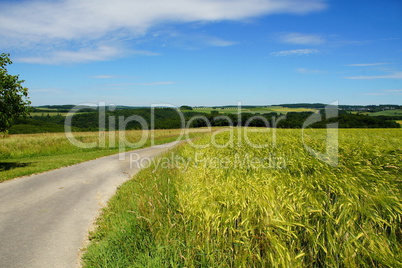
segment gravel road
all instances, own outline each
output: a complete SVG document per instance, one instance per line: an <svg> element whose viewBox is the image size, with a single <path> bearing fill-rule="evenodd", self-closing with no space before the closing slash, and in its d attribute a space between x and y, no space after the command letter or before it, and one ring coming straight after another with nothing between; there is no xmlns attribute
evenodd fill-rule
<svg viewBox="0 0 402 268"><path fill-rule="evenodd" d="M80 252L90 227L93 223L101 208L115 192L118 186L127 180L141 169L136 165L130 168L129 154L134 152L136 160L154 157L172 148L178 142L127 152L125 161L119 160L118 155L109 156L52 171L0 183L0 267L8 268L21 267L39 268L78 267Z"/></svg>

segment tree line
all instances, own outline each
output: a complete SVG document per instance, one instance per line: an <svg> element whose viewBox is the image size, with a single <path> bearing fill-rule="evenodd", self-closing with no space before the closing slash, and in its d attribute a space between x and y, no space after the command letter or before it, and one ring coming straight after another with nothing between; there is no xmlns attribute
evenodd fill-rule
<svg viewBox="0 0 402 268"><path fill-rule="evenodd" d="M194 111L187 111L182 113L183 119L180 115L178 109L168 108L137 108L135 109L125 109L101 112L97 110L90 109L90 111L75 114L71 121L72 131L86 131L111 130L115 130L119 129L119 125L122 121L126 130L142 129L146 128L163 129L172 129L184 127L194 128L212 126L238 126L261 127L294 128L302 128L307 119L314 113L312 112L290 112L285 115L281 115L274 112L259 114L245 113L239 114L223 114L215 113L207 114ZM366 115L352 114L340 111L338 116L330 119L325 119L325 110L321 110L319 116L323 119L307 127L312 128L324 128L331 123L338 123L338 128L400 128L399 124L393 120L400 119L396 116L390 117L385 116L377 117L371 117ZM54 116L43 115L41 116L33 116L17 119L14 126L10 129L9 133L12 134L52 132L63 132L66 117L59 114ZM137 121L139 120L129 120L133 116L144 119L145 125Z"/></svg>

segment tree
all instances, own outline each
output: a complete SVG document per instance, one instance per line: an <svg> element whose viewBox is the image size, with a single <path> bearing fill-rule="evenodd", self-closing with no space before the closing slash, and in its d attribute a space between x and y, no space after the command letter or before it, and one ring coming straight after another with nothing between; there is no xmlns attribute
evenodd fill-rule
<svg viewBox="0 0 402 268"><path fill-rule="evenodd" d="M193 108L192 107L187 105L184 105L180 107L180 110L193 110Z"/></svg>
<svg viewBox="0 0 402 268"><path fill-rule="evenodd" d="M30 103L28 95L28 89L21 85L25 80L19 80L19 75L9 75L6 66L12 64L12 62L9 57L11 55L4 53L0 54L0 132L7 132L12 125L15 119L21 116L27 116L29 113L29 108Z"/></svg>

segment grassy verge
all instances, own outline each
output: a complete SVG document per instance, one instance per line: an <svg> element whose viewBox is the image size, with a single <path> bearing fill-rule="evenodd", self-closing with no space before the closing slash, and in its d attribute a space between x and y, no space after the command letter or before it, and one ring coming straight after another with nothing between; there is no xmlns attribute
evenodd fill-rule
<svg viewBox="0 0 402 268"><path fill-rule="evenodd" d="M333 168L312 156L304 149L300 130L277 130L276 140L268 133L252 133L248 138L255 144L269 144L266 148L253 148L235 134L233 145L223 148L212 147L199 149L186 145L159 159L168 163L144 170L123 185L104 210L98 221L98 228L91 236L92 243L83 258L85 267L402 267L402 192L401 175L402 149L401 130L394 129L372 130L351 130L339 130L339 165ZM312 130L305 139L307 145L317 150L321 148L325 130ZM228 132L213 136L214 140L221 145L231 140ZM195 142L199 144L210 144L212 136L206 136Z"/></svg>
<svg viewBox="0 0 402 268"><path fill-rule="evenodd" d="M82 133L74 133L74 138L79 141L85 143L91 143L96 142L98 145L93 148L81 148L76 146L69 141L64 133L35 134L17 135L10 135L6 137L0 138L0 182L18 177L42 172L82 162L104 156L114 154L119 152L119 134L118 132L107 132L103 133L104 136L99 137L99 132L86 132ZM155 130L155 136L154 143L157 144L167 143L175 140L181 135L181 130ZM126 131L126 139L127 143L123 143L124 149L129 150L137 149L129 147L129 143L135 143L140 141L143 134L143 131ZM206 131L206 129L190 129L189 137L194 137ZM139 148L150 146L152 141L149 139ZM99 144L103 139L106 144Z"/></svg>

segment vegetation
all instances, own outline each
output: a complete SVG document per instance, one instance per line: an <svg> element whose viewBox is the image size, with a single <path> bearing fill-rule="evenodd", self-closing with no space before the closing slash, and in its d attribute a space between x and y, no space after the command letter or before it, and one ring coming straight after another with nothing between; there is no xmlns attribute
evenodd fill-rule
<svg viewBox="0 0 402 268"><path fill-rule="evenodd" d="M374 116L401 116L402 118L402 109L395 109L393 110L387 110L381 111L370 113L367 115Z"/></svg>
<svg viewBox="0 0 402 268"><path fill-rule="evenodd" d="M246 108L242 109L239 115L237 108L231 107L223 109L221 108L195 109L191 110L187 108L178 110L170 108L123 108L112 111L106 110L104 113L96 108L81 107L80 109L75 110L72 120L72 125L73 131L96 131L100 129L99 120L103 115L104 121L104 130L113 130L117 129L121 118L125 120L133 115L138 116L144 119L146 123L145 127L134 120L127 123L125 129L129 130L142 129L148 129L152 127L156 129L175 129L183 127L183 123L187 126L193 128L209 126L228 126L231 124L235 126L239 125L243 126L266 127L268 121L269 127L288 128L302 128L303 124L311 115L318 111L304 108L288 108L284 107L261 110L263 108ZM59 132L63 131L66 118L66 110L64 106L57 108L50 107L44 107L36 108L29 118L21 118L16 121L14 126L10 129L9 133L14 134L21 134L50 132ZM331 118L331 122L339 122L339 128L400 128L399 124L394 121L399 119L399 117L395 117L379 116L375 117L359 114L351 114L345 111L339 111L339 117ZM309 127L315 128L325 128L329 120L324 120Z"/></svg>
<svg viewBox="0 0 402 268"><path fill-rule="evenodd" d="M2 53L0 56L0 132L7 132L12 125L15 119L19 118L17 117L28 115L30 102L28 96L28 89L23 87L21 84L25 81L24 80L20 80L18 75L9 75L6 66L12 64L12 62L9 57L9 54Z"/></svg>
<svg viewBox="0 0 402 268"><path fill-rule="evenodd" d="M224 148L210 147L201 149L186 145L159 159L168 163L144 170L122 186L98 220L98 228L91 236L92 243L84 256L84 267L402 267L402 167L402 149L401 130L395 129L366 130L362 129L339 130L339 165L335 167L323 163L304 150L300 130L278 129L274 140L271 132L250 133L249 138L255 144L267 144L266 148L258 149L251 146L242 138L246 130L238 133L236 128L233 144ZM310 130L306 131L304 139L307 145L317 150L322 149L326 130ZM223 132L199 139L195 144L202 145L210 144L213 136L217 143L222 145L230 141L230 132Z"/></svg>
<svg viewBox="0 0 402 268"><path fill-rule="evenodd" d="M246 106L242 107L239 111L239 108L235 106L229 106L227 107L202 107L193 109L194 111L208 114L212 113L229 114L248 113L253 114L261 114L274 112L277 114L286 114L289 112L314 112L318 109L314 109L302 107L291 107L293 108L278 106L272 106L260 107Z"/></svg>
<svg viewBox="0 0 402 268"><path fill-rule="evenodd" d="M180 107L180 110L192 110L194 109L190 106L184 105Z"/></svg>
<svg viewBox="0 0 402 268"><path fill-rule="evenodd" d="M9 135L1 139L0 148L0 182L21 176L34 174L82 162L104 156L118 153L120 144L124 150L131 150L136 149L129 146L125 143L119 143L119 132L102 132L100 137L100 132L78 132L74 134L74 138L79 141L85 143L89 143L96 142L98 145L93 148L81 148L74 145L67 139L65 133L21 135ZM155 144L161 144L176 140L181 135L181 130L177 129L173 130L155 130ZM125 132L127 142L132 143L138 142L141 139L143 132L134 130ZM189 133L190 137L194 137L208 130L202 129L194 130ZM140 147L146 147L151 145L150 139ZM100 145L100 139L105 139L105 145Z"/></svg>

